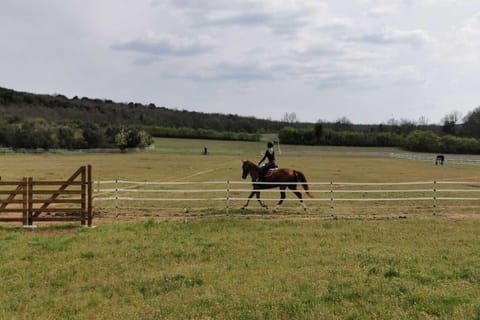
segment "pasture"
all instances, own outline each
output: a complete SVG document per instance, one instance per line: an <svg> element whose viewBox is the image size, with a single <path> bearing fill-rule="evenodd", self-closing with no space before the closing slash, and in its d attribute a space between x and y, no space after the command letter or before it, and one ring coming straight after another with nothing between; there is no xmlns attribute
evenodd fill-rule
<svg viewBox="0 0 480 320"><path fill-rule="evenodd" d="M80 228L77 224L40 225L34 230L22 230L17 224L0 224L0 273L3 279L0 294L0 319L7 319L188 319L480 319L480 266L478 262L480 221L477 207L447 209L435 216L430 213L410 216L407 210L401 216L387 214L395 210L398 202L376 209L386 214L353 215L360 209L346 207L347 215L332 216L329 212L310 211L304 215L289 212L288 207L278 215L256 212L194 215L186 224L182 219L158 219L148 216L133 222L111 219L94 219L95 229ZM148 152L120 154L59 153L41 154L2 154L0 162L0 176L4 180L28 176L47 179L66 178L82 164L93 165L95 180L123 179L127 180L176 181L240 180L242 159L258 160L266 143L157 139L155 149ZM303 170L309 181L389 182L468 180L474 185L480 180L479 166L447 163L442 167L427 162L389 157L400 150L281 146L282 154L278 154L279 165ZM210 155L200 155L206 145Z"/></svg>
<svg viewBox="0 0 480 320"><path fill-rule="evenodd" d="M36 179L45 179L67 177L81 165L89 164L93 165L93 176L96 181L115 180L170 182L189 182L224 181L218 188L226 188L225 181L241 181L241 159L259 160L266 146L264 142L243 142L173 139L156 139L155 149L145 152L121 154L117 153L102 154L98 153L28 154L6 154L2 156L2 169L0 174L4 180L28 176L32 176ZM294 168L302 171L310 182L383 183L387 182L398 183L417 181L433 182L420 188L434 190L433 181L464 181L472 184L463 187L472 189L470 194L462 193L464 197L478 197L479 165L451 163L448 156L445 166L434 166L435 155L431 155L431 161L416 161L391 156L406 154L397 149L288 146L281 145L281 154L277 149L277 156L280 166ZM334 213L329 209L331 204L327 201L310 202L306 205L312 208L307 214L329 215L334 214L352 215L402 215L420 213L433 213L432 192L426 192L402 196L429 197L430 200L412 203L406 202L363 202L349 203L336 202ZM210 213L225 213L225 202L184 203L180 202L171 203L165 202L159 203L150 201L142 203L121 203L121 207L127 207L120 214L160 215L183 214L186 210L190 215ZM437 202L435 212L453 214L475 213L479 201L454 203L453 208L444 208L445 202ZM114 202L96 202L97 213L113 214ZM299 213L298 202L286 201L280 214ZM262 198L275 199L266 203L272 208L280 194L276 191L262 194ZM239 213L236 209L240 208L246 201L239 200L229 203L232 213ZM266 214L271 212L259 212L259 205L254 200L248 208L256 213ZM231 195L240 199L247 197L249 192L238 192ZM364 192L353 195L358 198L379 195ZM330 196L327 192L315 194L317 200ZM249 190L250 184L232 186ZM204 147L208 147L209 155L202 155ZM319 192L326 191L324 187L318 186ZM364 186L358 186L357 189L368 191ZM293 195L287 191L287 201ZM200 188L205 187L196 185L189 188ZM94 186L95 191L104 186ZM111 185L106 187L111 189L118 186ZM379 186L370 189L387 188ZM451 189L456 186L444 186ZM224 193L216 196L225 197ZM108 196L114 196L111 192Z"/></svg>

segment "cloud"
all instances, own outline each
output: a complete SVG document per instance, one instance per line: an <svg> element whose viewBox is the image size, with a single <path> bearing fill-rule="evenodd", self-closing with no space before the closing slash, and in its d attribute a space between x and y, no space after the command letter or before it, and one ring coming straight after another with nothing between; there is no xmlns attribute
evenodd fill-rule
<svg viewBox="0 0 480 320"><path fill-rule="evenodd" d="M385 28L377 32L365 33L358 36L354 36L349 38L348 40L372 44L385 45L392 44L409 45L414 47L418 47L426 45L429 41L430 37L426 31L421 29L409 30L402 30L389 28Z"/></svg>
<svg viewBox="0 0 480 320"><path fill-rule="evenodd" d="M466 21L462 27L460 28L461 32L475 36L476 36L480 35L480 11L479 11L468 19Z"/></svg>
<svg viewBox="0 0 480 320"><path fill-rule="evenodd" d="M228 12L223 12L210 15L207 19L209 24L214 25L238 25L242 26L251 27L261 25L267 25L271 24L274 19L273 16L264 12L244 12L240 13Z"/></svg>
<svg viewBox="0 0 480 320"><path fill-rule="evenodd" d="M260 1L248 0L236 0L222 1L218 0L206 1L182 0L171 0L166 2L170 4L172 9L183 13L195 28L247 28L251 29L256 28L264 28L275 34L290 36L300 32L302 29L311 25L319 20L319 16L327 10L328 6L324 3L320 1L302 0L293 1L287 0L264 0ZM160 1L153 1L152 6L160 6Z"/></svg>
<svg viewBox="0 0 480 320"><path fill-rule="evenodd" d="M398 13L398 6L393 4L389 5L388 5L370 8L367 12L368 17L373 17L375 18L393 15L397 13Z"/></svg>
<svg viewBox="0 0 480 320"><path fill-rule="evenodd" d="M351 29L352 25L352 21L349 19L342 17L332 17L327 19L322 19L325 21L320 23L319 23L317 28L320 30L327 32L332 32L334 33L347 31L347 30Z"/></svg>
<svg viewBox="0 0 480 320"><path fill-rule="evenodd" d="M202 55L211 52L214 48L212 41L205 39L196 39L181 37L176 37L169 35L157 35L149 34L147 37L139 38L123 42L116 43L111 46L112 49L122 51L129 51L157 56L193 56Z"/></svg>
<svg viewBox="0 0 480 320"><path fill-rule="evenodd" d="M275 71L274 68L263 67L257 64L246 62L237 64L225 63L221 63L200 69L180 72L178 69L175 74L171 73L165 75L170 78L185 79L196 82L217 82L230 81L246 83L258 81L268 81L273 80Z"/></svg>
<svg viewBox="0 0 480 320"><path fill-rule="evenodd" d="M461 24L448 33L444 41L438 43L436 57L444 61L458 63L466 65L477 65L480 61L480 55L477 53L480 52L480 11L466 19L462 24Z"/></svg>
<svg viewBox="0 0 480 320"><path fill-rule="evenodd" d="M308 58L317 58L321 57L333 59L337 58L345 54L345 50L341 49L334 45L320 44L314 44L303 50L298 51L298 54Z"/></svg>
<svg viewBox="0 0 480 320"><path fill-rule="evenodd" d="M312 85L313 83L318 90L326 90L338 88L342 88L352 90L370 90L374 88L377 88L385 84L385 73L374 65L362 65L346 62L339 62L325 66L325 68L319 70L318 74L312 78Z"/></svg>

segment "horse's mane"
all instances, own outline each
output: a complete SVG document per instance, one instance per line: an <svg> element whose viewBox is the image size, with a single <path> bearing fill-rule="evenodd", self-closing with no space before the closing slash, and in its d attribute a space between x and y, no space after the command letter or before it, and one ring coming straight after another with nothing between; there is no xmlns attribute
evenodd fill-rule
<svg viewBox="0 0 480 320"><path fill-rule="evenodd" d="M258 168L260 167L256 164L256 163L252 161L247 159L248 160L243 160L243 162L255 168L255 167Z"/></svg>

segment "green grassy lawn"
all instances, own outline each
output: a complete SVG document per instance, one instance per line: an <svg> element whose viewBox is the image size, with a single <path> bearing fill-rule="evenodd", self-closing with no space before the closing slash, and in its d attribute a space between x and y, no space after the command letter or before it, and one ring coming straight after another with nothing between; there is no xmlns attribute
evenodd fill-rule
<svg viewBox="0 0 480 320"><path fill-rule="evenodd" d="M219 180L241 180L241 159L260 160L266 147L264 142L247 142L183 139L170 139L156 138L154 149L147 152L123 153L79 153L75 152L32 154L3 154L0 158L0 177L4 180L28 176L43 179L67 177L81 165L92 164L95 180L118 179L138 179L154 181L174 181L189 179L193 181ZM309 181L358 181L387 182L457 179L477 181L480 177L477 166L452 164L448 163L444 166L436 166L431 162L414 161L387 157L390 152L402 152L398 149L372 148L360 148L281 145L282 154L277 150L279 166L296 168L304 172ZM203 147L208 147L209 152L207 156L202 155Z"/></svg>
<svg viewBox="0 0 480 320"><path fill-rule="evenodd" d="M9 227L0 227L0 273L3 279L0 294L0 319L153 319L480 319L480 265L478 261L480 220L456 220L430 217L426 218L391 220L281 220L219 219L182 222L147 222L102 224L94 229L81 229L74 225L43 227L30 231Z"/></svg>
<svg viewBox="0 0 480 320"><path fill-rule="evenodd" d="M480 265L478 261L480 221L477 217L478 203L472 205L466 217L456 208L443 210L441 216L428 214L409 216L410 208L400 210L402 220L397 214L385 219L378 218L399 209L397 202L367 210L344 204L347 216L332 217L328 208L311 210L304 216L286 209L275 215L239 213L240 203L232 203L231 214L227 216L214 205L183 222L183 213L167 221L145 218L131 222L94 218L95 229L85 229L76 224L41 224L34 230L23 230L15 223L0 223L0 319L362 319L480 319ZM80 165L91 164L95 180L119 179L145 181L241 181L241 159L259 160L265 148L264 142L229 142L201 140L157 139L155 148L147 152L125 153L2 154L0 160L0 175L3 180L32 176L37 179L67 179ZM432 163L387 157L388 153L401 151L394 149L281 146L282 154L278 153L279 165L303 170L309 181L386 182L449 180L470 181L475 189L480 176L477 166L448 163L440 168ZM351 219L358 212L364 214L361 219ZM205 146L209 149L209 155L201 155ZM221 218L211 214L221 212ZM196 212L193 206L188 213Z"/></svg>

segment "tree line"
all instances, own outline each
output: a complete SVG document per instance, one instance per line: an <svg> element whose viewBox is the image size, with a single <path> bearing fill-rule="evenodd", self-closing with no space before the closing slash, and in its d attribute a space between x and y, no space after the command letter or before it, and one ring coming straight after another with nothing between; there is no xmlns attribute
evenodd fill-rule
<svg viewBox="0 0 480 320"><path fill-rule="evenodd" d="M460 124L460 116L456 111L446 115L439 125L429 124L425 121L391 120L382 124L353 124L345 116L334 122L318 121L317 123L299 122L295 113L286 113L281 121L276 121L226 114L194 112L165 108L151 103L146 105L137 103L115 102L111 100L73 97L69 98L62 95L41 95L0 88L0 146L31 149L36 148L50 149L55 148L73 149L118 147L122 150L149 145L154 137L196 138L230 140L258 141L263 133L277 132L282 143L291 144L349 146L376 146L399 147L415 151L459 153L480 153L479 141L480 135L480 106L466 115Z"/></svg>
<svg viewBox="0 0 480 320"><path fill-rule="evenodd" d="M35 119L31 120L19 121L11 123L0 121L0 145L6 146L15 149L67 149L71 150L76 149L101 148L118 148L123 151L129 148L145 148L153 143L152 137L144 130L134 127L118 127L110 126L103 128L96 124L92 123L79 123L59 124L49 122L44 119Z"/></svg>
<svg viewBox="0 0 480 320"><path fill-rule="evenodd" d="M230 140L257 141L261 138L259 133L277 131L286 123L229 114L210 114L170 109L149 104L115 102L111 100L74 97L70 99L62 95L43 95L0 88L0 145L16 149L23 148L33 149L40 148L44 149L63 148L67 149L106 148L118 147L123 150L129 148L143 146L154 137L196 138ZM130 139L119 139L125 136L127 131Z"/></svg>
<svg viewBox="0 0 480 320"><path fill-rule="evenodd" d="M303 128L285 127L279 131L279 140L286 144L295 144L318 145L373 147L398 147L413 151L424 152L480 154L480 107L472 112L465 118L465 122L460 126L443 125L432 128L426 125L398 124L369 126L367 130L355 130L351 124L345 123L336 125L332 124L316 123L313 127Z"/></svg>

